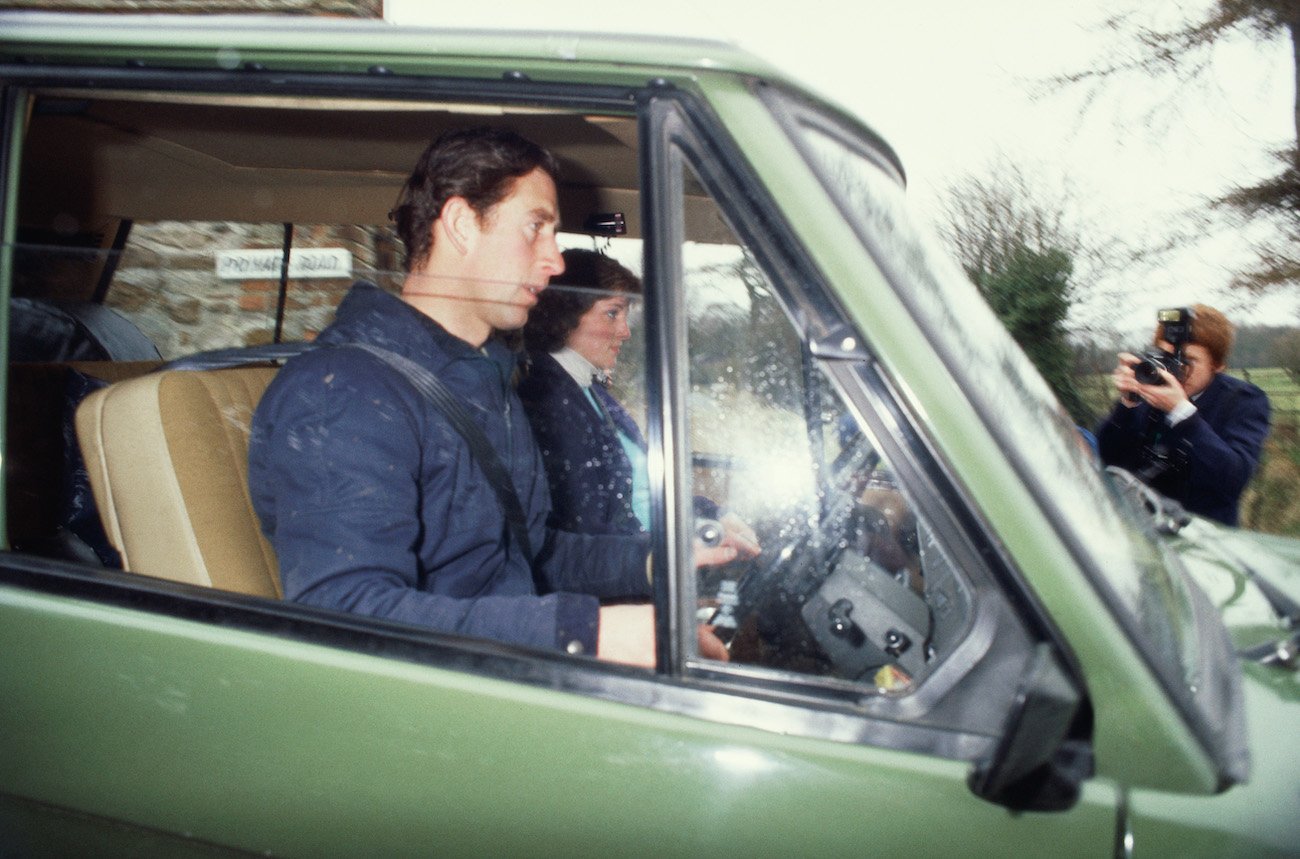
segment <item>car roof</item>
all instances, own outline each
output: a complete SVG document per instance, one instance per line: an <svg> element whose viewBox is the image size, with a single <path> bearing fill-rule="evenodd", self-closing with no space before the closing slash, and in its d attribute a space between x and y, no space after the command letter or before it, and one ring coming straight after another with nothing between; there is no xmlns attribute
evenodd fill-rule
<svg viewBox="0 0 1300 859"><path fill-rule="evenodd" d="M85 224L107 224L110 219L386 223L400 187L424 145L446 129L472 123L507 125L551 150L561 162L565 226L579 229L590 212L627 212L630 235L638 235L640 170L634 92L660 75L733 74L776 78L776 70L744 51L717 41L579 32L448 30L397 26L382 20L255 16L111 15L0 11L0 59L39 76L44 70L70 83L39 86L27 150L28 166L20 220L37 225L69 212ZM532 97L486 105L426 88L430 76L540 84L574 80L575 69L597 70L584 78L623 94L598 109L549 108ZM173 68L225 76L210 91L169 89L166 73ZM264 85L276 72L312 74L314 91L276 90ZM89 65L100 71L92 87L79 86L71 69ZM366 78L393 84L387 94L355 85ZM157 91L138 88L152 71ZM351 72L348 80L329 74Z"/></svg>
<svg viewBox="0 0 1300 859"><path fill-rule="evenodd" d="M789 77L762 59L729 42L716 39L658 33L615 33L583 28L513 29L508 27L452 28L400 25L383 20L261 15L111 15L18 10L0 12L0 42L9 54L15 48L58 47L64 53L164 47L177 51L207 48L257 50L291 49L299 52L354 53L422 57L516 58L543 61L611 63L632 67L644 64L671 69L721 71L789 81Z"/></svg>
<svg viewBox="0 0 1300 859"><path fill-rule="evenodd" d="M18 223L32 237L65 233L72 222L88 244L105 247L124 223L172 221L387 225L401 187L425 145L445 130L470 124L505 125L549 149L559 160L562 229L583 233L588 219L606 212L624 214L629 238L641 236L642 160L638 104L643 93L661 86L704 92L715 83L776 86L810 102L820 101L769 64L735 45L708 39L647 33L619 35L584 29L520 30L399 26L385 20L243 15L142 15L0 11L0 69L28 82L31 101L18 199ZM727 241L729 231L707 194L686 177L687 237L697 241ZM902 176L902 169L892 149L871 135Z"/></svg>

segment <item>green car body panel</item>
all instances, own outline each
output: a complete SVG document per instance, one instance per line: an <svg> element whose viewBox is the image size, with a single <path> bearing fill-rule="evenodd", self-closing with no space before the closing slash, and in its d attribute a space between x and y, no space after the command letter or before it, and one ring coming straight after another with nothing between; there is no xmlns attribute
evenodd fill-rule
<svg viewBox="0 0 1300 859"><path fill-rule="evenodd" d="M18 703L5 727L11 751L1 766L7 792L251 851L313 855L400 854L412 852L553 854L565 842L581 854L745 855L799 852L809 845L849 854L866 838L877 848L906 847L916 835L908 823L917 808L943 808L949 850L966 850L977 832L1017 831L1092 853L1114 828L1114 790L1098 783L1070 813L1017 815L969 798L960 764L861 747L783 737L429 668L225 631L214 649L211 630L189 622L152 622L126 611L85 624L86 605L21 597L5 603L4 644L30 665L29 680L6 683L7 699ZM888 805L863 809L860 798L881 793L893 797ZM110 709L84 706L94 700L114 702ZM1007 856L1017 852L1014 838L1003 844ZM499 807L503 794L515 797L509 808Z"/></svg>

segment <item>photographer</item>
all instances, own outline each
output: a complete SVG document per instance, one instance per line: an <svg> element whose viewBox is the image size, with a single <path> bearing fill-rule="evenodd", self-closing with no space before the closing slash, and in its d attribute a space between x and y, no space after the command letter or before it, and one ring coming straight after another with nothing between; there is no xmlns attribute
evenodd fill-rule
<svg viewBox="0 0 1300 859"><path fill-rule="evenodd" d="M1159 311L1154 340L1156 349L1141 357L1121 352L1113 378L1120 399L1096 433L1103 463L1123 467L1163 494L1182 503L1190 512L1234 526L1238 523L1238 499L1256 468L1269 427L1270 405L1260 388L1222 373L1235 336L1232 325L1221 312L1205 305Z"/></svg>

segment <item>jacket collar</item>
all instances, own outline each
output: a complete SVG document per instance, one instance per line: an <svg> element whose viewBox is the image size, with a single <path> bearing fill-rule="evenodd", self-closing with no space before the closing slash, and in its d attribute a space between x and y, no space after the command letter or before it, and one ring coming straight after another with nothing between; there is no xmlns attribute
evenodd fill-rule
<svg viewBox="0 0 1300 859"><path fill-rule="evenodd" d="M590 387L595 377L606 378L606 374L602 373L596 366L575 350L566 346L560 350L550 353L551 357L569 374L578 385L584 389Z"/></svg>
<svg viewBox="0 0 1300 859"><path fill-rule="evenodd" d="M365 342L391 350L436 370L454 361L489 359L503 383L508 383L514 362L513 354L493 336L480 348L476 348L453 335L437 322L398 297L367 281L357 281L339 305L335 322L320 338L326 342Z"/></svg>

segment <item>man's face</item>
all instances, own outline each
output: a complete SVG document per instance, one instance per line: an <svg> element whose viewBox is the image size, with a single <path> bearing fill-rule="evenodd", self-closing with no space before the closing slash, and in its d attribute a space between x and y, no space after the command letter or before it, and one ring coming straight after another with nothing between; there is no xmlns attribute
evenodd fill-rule
<svg viewBox="0 0 1300 859"><path fill-rule="evenodd" d="M1193 397L1205 390L1213 380L1214 376L1222 368L1215 365L1207 349L1199 344L1186 344L1184 348L1183 359L1186 365L1181 385L1189 397ZM1174 352L1173 346L1162 339L1156 343L1163 351Z"/></svg>
<svg viewBox="0 0 1300 859"><path fill-rule="evenodd" d="M498 204L478 219L478 231L470 263L474 306L468 311L491 329L512 330L522 327L540 292L546 288L550 278L563 272L564 263L556 242L558 212L556 187L549 175L539 168L515 180L509 192Z"/></svg>

